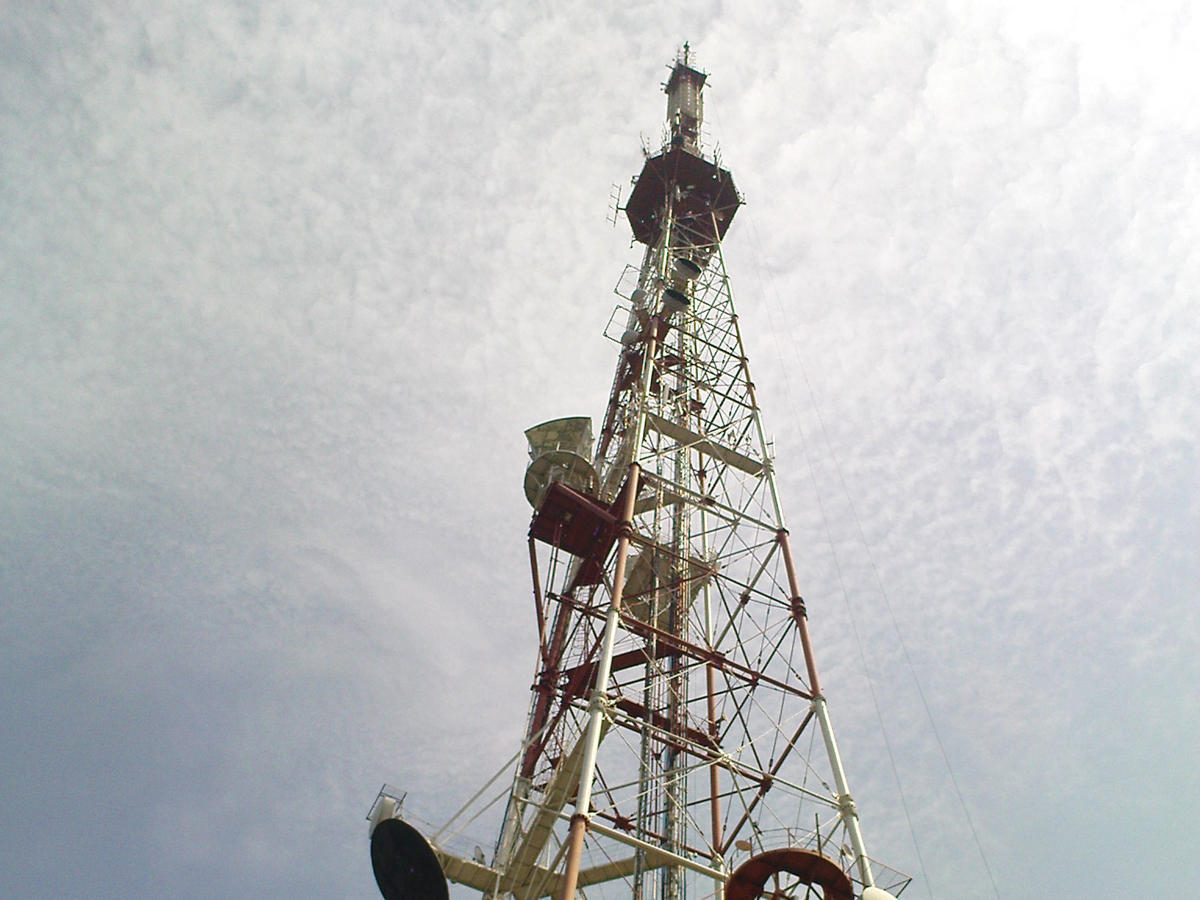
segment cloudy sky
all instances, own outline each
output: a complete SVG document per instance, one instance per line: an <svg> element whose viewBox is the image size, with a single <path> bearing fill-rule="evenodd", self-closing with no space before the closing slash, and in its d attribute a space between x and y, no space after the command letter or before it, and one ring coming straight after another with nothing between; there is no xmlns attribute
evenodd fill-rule
<svg viewBox="0 0 1200 900"><path fill-rule="evenodd" d="M4 897L375 897L363 817L382 781L406 788L412 813L440 823L517 749L533 671L536 638L525 547L524 428L553 416L601 415L616 354L602 335L623 265L639 260L623 223L606 223L613 184L625 186L662 130L665 66L686 38L710 76L706 130L747 199L727 238L726 256L797 550L825 684L872 854L917 877L906 898L1169 896L1200 879L1200 613L1200 252L1200 21L1190 3L960 0L760 2L252 2L6 3L0 6L0 889Z"/></svg>

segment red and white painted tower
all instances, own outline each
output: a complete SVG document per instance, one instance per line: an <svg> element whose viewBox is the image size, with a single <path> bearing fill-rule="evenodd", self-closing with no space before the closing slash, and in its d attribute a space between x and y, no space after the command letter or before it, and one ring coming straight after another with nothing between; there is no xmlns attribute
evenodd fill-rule
<svg viewBox="0 0 1200 900"><path fill-rule="evenodd" d="M493 855L458 856L398 818L393 792L383 791L372 809L372 857L381 891L390 900L447 897L446 880L475 888L489 898L725 898L886 898L903 890L909 879L869 859L821 683L771 455L722 257L721 242L741 203L731 175L701 147L703 73L692 65L686 45L667 80L667 128L664 146L646 161L625 209L635 239L646 247L639 267L629 266L618 282L619 312L609 330L618 355L610 397L595 439L589 418L558 419L527 430L531 460L524 485L533 509L528 539L540 646L528 720Z"/></svg>

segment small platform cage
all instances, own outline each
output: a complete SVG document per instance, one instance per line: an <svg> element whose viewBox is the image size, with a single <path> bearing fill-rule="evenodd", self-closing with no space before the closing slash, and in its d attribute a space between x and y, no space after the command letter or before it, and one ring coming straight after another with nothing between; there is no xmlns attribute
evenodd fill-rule
<svg viewBox="0 0 1200 900"><path fill-rule="evenodd" d="M597 487L597 475L589 459L592 446L592 423L590 417L570 417L547 421L525 431L529 446L530 463L525 474L524 488L527 499L536 510L540 507L551 484L560 481L577 492L593 495Z"/></svg>

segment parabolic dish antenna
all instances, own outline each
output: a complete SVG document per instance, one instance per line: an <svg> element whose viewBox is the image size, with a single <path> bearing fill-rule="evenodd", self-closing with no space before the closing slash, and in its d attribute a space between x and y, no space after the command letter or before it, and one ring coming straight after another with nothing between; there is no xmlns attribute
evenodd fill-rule
<svg viewBox="0 0 1200 900"><path fill-rule="evenodd" d="M380 821L374 828L371 835L371 861L377 884L385 900L449 900L448 885L440 865L430 845L415 828L397 817Z"/></svg>

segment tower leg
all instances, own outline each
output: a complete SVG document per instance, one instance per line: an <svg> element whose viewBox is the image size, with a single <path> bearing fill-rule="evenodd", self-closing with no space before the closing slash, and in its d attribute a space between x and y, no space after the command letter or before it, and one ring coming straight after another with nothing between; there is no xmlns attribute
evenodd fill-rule
<svg viewBox="0 0 1200 900"><path fill-rule="evenodd" d="M576 811L571 820L565 870L557 900L574 900L583 843L587 828L601 727L606 701L606 689L610 674L624 585L630 540L633 533L632 518L640 481L640 466L635 462L630 465L618 541L613 583L613 595L606 622L604 637L593 688L583 764L580 776Z"/></svg>
<svg viewBox="0 0 1200 900"><path fill-rule="evenodd" d="M841 817L845 826L854 852L862 883L869 888L875 884L861 831L856 808L853 802L828 713L826 701L821 689L807 623L807 616L801 596L787 531L782 528L778 533L778 540L783 556L792 597L793 618L798 628L813 696L812 708L818 722L826 748L836 787Z"/></svg>

